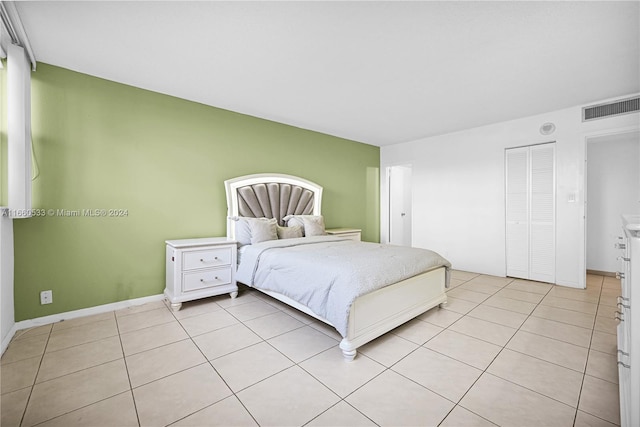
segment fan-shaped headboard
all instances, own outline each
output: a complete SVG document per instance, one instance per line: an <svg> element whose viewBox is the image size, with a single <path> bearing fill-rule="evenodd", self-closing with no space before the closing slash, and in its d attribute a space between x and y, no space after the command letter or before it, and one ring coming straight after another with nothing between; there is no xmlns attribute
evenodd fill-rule
<svg viewBox="0 0 640 427"><path fill-rule="evenodd" d="M227 237L235 240L235 216L260 218L258 217L276 218L279 224L283 225L282 219L287 215L321 215L322 194L323 188L316 183L291 175L267 173L242 176L224 181L225 185L228 211L227 230Z"/></svg>

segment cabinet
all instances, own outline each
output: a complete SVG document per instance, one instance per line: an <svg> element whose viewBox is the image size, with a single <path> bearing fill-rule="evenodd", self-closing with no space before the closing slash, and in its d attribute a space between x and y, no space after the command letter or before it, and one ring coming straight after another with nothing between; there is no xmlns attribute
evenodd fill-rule
<svg viewBox="0 0 640 427"><path fill-rule="evenodd" d="M352 240L361 241L361 230L353 228L335 228L333 229L327 229L326 231L328 235L340 236L341 237L346 237Z"/></svg>
<svg viewBox="0 0 640 427"><path fill-rule="evenodd" d="M621 280L621 294L618 299L618 310L615 317L619 320L617 328L617 349L620 398L621 427L634 427L640 425L640 375L640 340L631 338L640 334L640 316L637 312L640 299L640 215L624 215L623 220L623 234L616 245L620 252L621 271L617 274Z"/></svg>
<svg viewBox="0 0 640 427"><path fill-rule="evenodd" d="M507 276L553 283L555 280L555 143L550 143L506 150L506 254Z"/></svg>
<svg viewBox="0 0 640 427"><path fill-rule="evenodd" d="M179 311L183 302L226 293L235 299L238 290L235 278L237 251L237 243L224 237L175 240L166 240L166 287L164 293L171 304L172 311Z"/></svg>

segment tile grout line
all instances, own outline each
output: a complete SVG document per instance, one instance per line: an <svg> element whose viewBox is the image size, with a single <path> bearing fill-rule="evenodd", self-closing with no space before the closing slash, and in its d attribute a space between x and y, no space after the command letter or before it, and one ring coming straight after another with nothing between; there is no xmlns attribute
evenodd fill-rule
<svg viewBox="0 0 640 427"><path fill-rule="evenodd" d="M255 383L250 385L239 391L240 392L273 377L278 374L296 366L322 385L323 386L332 393L338 397L339 401L305 423L304 425L308 424L318 417L337 405L341 402L343 402L356 410L356 411L370 420L370 418L355 408L322 381L304 368L299 364L335 347L339 347L339 341L333 346L312 355L298 362L296 362L277 348L271 343L268 340L281 336L293 331L301 329L305 327L310 327L330 338L334 339L322 331L312 327L311 324L306 324L302 321L303 325L286 332L273 336L268 339L264 339L242 321L240 322L258 336L268 345L284 357L290 361L293 365L279 371ZM249 410L235 392L233 393L243 406L256 422L259 425ZM275 305L271 305L279 310L279 312L283 313L294 319L300 321ZM258 298L262 301L270 305L268 301Z"/></svg>
<svg viewBox="0 0 640 427"><path fill-rule="evenodd" d="M360 414L372 422L374 425L379 426L377 423L346 400L350 396L370 382L377 378L390 369L390 368L360 352L358 357L365 357L375 363L381 365L384 369L379 373L375 375L364 383L360 385L343 397L337 393L327 385L319 378L314 375L303 367L298 364L295 365L309 375L329 390L339 398L338 402L331 406L314 417L303 425L307 425L317 418L342 402L348 405ZM301 363L316 356L312 356L300 362ZM343 363L352 363L346 361L342 360ZM317 354L330 350L328 349Z"/></svg>
<svg viewBox="0 0 640 427"><path fill-rule="evenodd" d="M335 407L341 403L343 403L347 405L364 417L376 426L380 427L380 425L374 421L365 414L360 411L344 399L344 398L340 398L340 400L314 417L310 420L301 425L304 427L308 425L315 420Z"/></svg>
<svg viewBox="0 0 640 427"><path fill-rule="evenodd" d="M136 401L130 376L129 369L122 341L118 319L114 311L113 312L116 324L116 328L118 332L118 338L120 343L120 347L122 354L123 361L125 365L125 368L129 385L131 396L137 421L139 427L141 424L139 415Z"/></svg>
<svg viewBox="0 0 640 427"><path fill-rule="evenodd" d="M495 360L517 332L519 329L519 327L512 336L504 345L501 349L486 367L482 371L482 372L474 382L469 386L465 392L460 398L456 404L459 405L468 393L485 373L489 367ZM511 281L504 285L501 289L503 289L515 280L511 280ZM470 410L464 407L460 405L462 407L467 410ZM494 293L492 296L496 294ZM499 290L495 291L498 292ZM451 323L454 324L455 322ZM504 310L507 311L509 310Z"/></svg>
<svg viewBox="0 0 640 427"><path fill-rule="evenodd" d="M497 425L490 420L486 418L481 415L476 413L469 409L464 407L465 406L460 405L460 403L471 389L484 374L495 358L492 361L481 373L466 390L457 402L455 402L454 406L440 422L438 425L439 426L443 423L455 408L459 406L463 409L468 411L492 424ZM468 315L468 313L461 317L445 328L442 330L449 330L447 329L461 319ZM512 281L508 283L500 289L504 289L509 284L513 282L513 279ZM496 294L494 293L485 299L483 302L490 298L492 296ZM458 362L464 363L467 364L465 362L459 361ZM479 368L473 367L477 370ZM458 360L452 358L452 359L457 361ZM482 304L482 302L478 304L478 305ZM473 318L473 315L469 317ZM442 353L437 352L441 355ZM466 364L470 367L471 365ZM451 356L443 355L449 357ZM497 356L500 352L496 355L497 358ZM496 308L498 307L493 307ZM434 351L436 350L431 350Z"/></svg>
<svg viewBox="0 0 640 427"><path fill-rule="evenodd" d="M238 396L237 394L248 388L260 383L281 373L289 369L294 366L297 366L304 371L307 372L297 363L291 359L285 354L275 347L265 339L258 334L248 326L243 321L239 319L230 312L225 308L221 306L222 310L223 310L233 317L241 324L261 339L262 342L249 345L220 356L210 360L204 353L202 350L193 339L189 333L185 330L185 331L193 343L198 349L205 359L207 364L208 363L224 383L227 388L231 391L232 395L239 401L242 406L252 418L258 426L259 424L253 414L249 410L244 403ZM293 364L287 367L264 378L259 381L248 386L236 392L232 389L224 378L213 365L213 360L218 359L248 348L256 345L261 343L265 343L268 345L288 360ZM222 400L220 400L211 404L192 413L187 415L180 419L183 419L196 413L204 409L214 405ZM279 336L292 331L300 329L310 325L304 324L303 325L290 331L285 332L276 336ZM321 382L320 383L333 393L337 395L335 392ZM272 306L280 312L289 315L283 311L278 307ZM322 352L313 355L308 358L314 357ZM259 318L275 313L271 313L264 316L260 316L256 318ZM256 320L255 319L249 319L246 321ZM184 328L177 318L179 324ZM178 421L180 421L176 419L172 424ZM313 375L312 377L317 380ZM268 304L265 300L264 302ZM228 326L233 326L232 324ZM275 338L274 337L268 339ZM289 316L292 317L294 316ZM224 328L219 328L222 329ZM320 332L322 331L317 331ZM327 350L322 350L325 351Z"/></svg>
<svg viewBox="0 0 640 427"><path fill-rule="evenodd" d="M396 374L437 395L450 402L454 403L454 405L451 409L438 424L438 425L442 423L450 413L457 405L456 403L419 383L414 380L403 375L392 369L392 367L420 349L423 348L424 344L439 335L447 329L420 319L419 320L442 329L422 344L418 344L393 333L393 330L388 331L397 337L417 345L417 347L401 358L389 366L387 366L374 359L370 358L363 353L359 352L361 357L363 356L379 364L385 368L382 371L365 382L352 391L343 398L340 399L364 416L368 419L371 419L369 417L350 404L346 399L383 374L388 371L390 371ZM472 278L451 289L453 289L464 284L473 279ZM372 420L371 420L375 425L379 425ZM450 357L445 355L443 356Z"/></svg>
<svg viewBox="0 0 640 427"><path fill-rule="evenodd" d="M46 349L48 345L53 327L50 330L45 343L38 368L32 384L30 388L29 395L25 404L25 406L20 419L19 425L22 426L32 397L34 389L36 385L37 378L41 368L44 357L46 353Z"/></svg>
<svg viewBox="0 0 640 427"><path fill-rule="evenodd" d="M180 326L185 332L187 334L188 338L198 350L205 360L202 364L209 364L216 374L222 381L232 394L231 395L212 403L211 404L199 409L198 410L170 423L169 425L174 424L205 409L210 407L232 396L236 398L258 426L259 424L253 415L244 404L237 396L236 392L232 389L224 378L213 365L211 361L207 356L197 343L195 342L194 337L191 336L186 329L175 315L175 312L169 308L168 308L173 317L174 317ZM227 311L224 307L220 306L216 303L222 310L226 312L230 315L235 318L235 316ZM243 324L240 320L236 318L241 324ZM250 347L251 346L246 346L242 349ZM170 376L170 375L163 377L166 378ZM234 326L230 325L226 327ZM192 367L186 369L192 369ZM232 354L233 352L227 354ZM222 357L227 355L223 355Z"/></svg>
<svg viewBox="0 0 640 427"><path fill-rule="evenodd" d="M121 392L114 395L103 398L96 401L77 408L66 412L62 414L53 417L39 422L31 427L36 427L48 422L62 417L73 413L80 410L84 409L107 400L127 393L131 393L131 390L128 390Z"/></svg>
<svg viewBox="0 0 640 427"><path fill-rule="evenodd" d="M339 402L343 402L351 407L376 425L378 425L366 415L349 403L346 399L380 376L389 371L406 379L414 383L420 387L445 399L455 404L454 405L451 410L455 408L456 404L447 398L434 391L399 373L392 369L392 367L421 348L424 348L423 345L443 332L446 328L434 325L442 329L423 344L418 344L405 338L393 333L393 330L388 332L400 339L402 339L417 345L417 347L401 358L389 366L387 366L376 360L369 357L364 353L362 351L358 352L360 357L366 357L384 368L382 371L360 385L353 390L344 397L338 396L341 400L312 419L307 424L338 404ZM299 367L302 369L334 393L337 394L323 382L301 366ZM450 410L440 422L444 421L450 412ZM458 286L468 282L469 281L465 281ZM422 321L432 324L421 319L418 320Z"/></svg>
<svg viewBox="0 0 640 427"><path fill-rule="evenodd" d="M444 332L451 326L459 321L469 313L464 314L446 327L443 328L438 325L434 325L442 328L435 335L431 337L424 343L418 345L418 347L397 361L392 365L386 369L391 371L396 374L435 394L452 403L453 403L453 406L438 424L438 426L443 423L455 408L458 407L460 402L466 393L463 394L457 402L452 400L433 390L419 383L415 380L404 375L392 369L396 365L421 348L431 351L447 358L463 364L475 369L480 370L480 369L463 361L461 361L439 351L425 347L424 345ZM461 406L462 408L487 421L492 424L496 424L468 409ZM473 383L467 388L467 392L470 390L484 372L484 370ZM466 284L473 278L459 285L460 286ZM420 319L421 320L433 325L427 321ZM438 307L440 309L445 310L447 309ZM461 314L461 313L454 312L454 313ZM452 310L446 310L452 312Z"/></svg>
<svg viewBox="0 0 640 427"><path fill-rule="evenodd" d="M120 393L100 399L96 401L80 407L74 409L50 418L43 420L34 425L34 427L42 424L51 420L56 419L76 411L106 400L118 395L126 393L127 391L123 391L125 392ZM120 359L115 359L110 361L109 361L76 371L65 374L58 377L53 378L43 381L40 383L36 383L32 386L34 387L38 384L43 384L47 382L63 378L63 377L90 369L98 366L102 366L109 363ZM43 360L46 353L46 344L45 346L45 353L43 353ZM103 339L113 338L115 335L114 336L105 338ZM25 421L22 419L21 424ZM96 340L91 342L97 342ZM73 346L69 348L77 347ZM26 407L25 409L25 415L26 413ZM37 381L37 375L36 378Z"/></svg>
<svg viewBox="0 0 640 427"><path fill-rule="evenodd" d="M524 386L491 373L487 371L489 368L495 361L515 336L521 329L525 322L531 317L534 310L539 306L542 301L541 300L517 329L510 339L505 344L483 371L482 373L467 390L460 399L460 403L481 377L486 374L495 376L515 385L531 391L532 392L558 402L571 408L571 406L559 401L556 399ZM576 405L574 417L574 422L575 424L575 419L578 409L580 398L580 392L578 395L578 402ZM552 285L544 295L543 300L553 288ZM463 408L472 412L471 410L462 406ZM582 373L583 379L584 382L584 373ZM585 365L585 371L586 369L586 363ZM526 355L532 357L534 356ZM561 365L553 364L559 366ZM508 350L515 351L510 349ZM545 361L551 363L551 362Z"/></svg>
<svg viewBox="0 0 640 427"><path fill-rule="evenodd" d="M585 372L582 378L578 395L578 402L575 413L574 418L574 426L576 424L583 389L589 360L591 345L593 338L594 330L595 332L596 317L594 317L593 328L591 334L589 346L587 353L587 357L585 363ZM604 281L603 277L600 284L600 291L598 294L598 307L601 298L602 290L602 286Z"/></svg>
<svg viewBox="0 0 640 427"><path fill-rule="evenodd" d="M591 350L591 346L593 335L596 331L595 327L596 315L594 315L593 325L591 329L591 336L590 340L589 347L585 347L579 346L577 347L587 348L587 359L585 362L585 368L584 372L576 371L570 368L567 368L561 365L538 358L534 356L528 355L526 356L532 357L545 362L550 363L563 368L570 369L574 371L582 374L582 381L580 390L578 394L578 402L576 406L576 415L574 415L574 422L575 424L575 419L579 410L579 404L582 391L582 387L584 382L585 377L587 376L593 377L592 375L588 375L586 372L588 361L590 351L596 351L605 354L610 354L608 353L602 352L598 350ZM557 401L565 405L570 406L563 402L559 401L556 399L545 395L534 390L528 389L530 390L536 393L552 399ZM496 375L496 376L514 384L527 389L528 388L509 380ZM517 330L520 331L522 326L528 318L533 317L538 317L533 315L533 310L532 312ZM598 377L594 377L610 383L615 384L610 381ZM548 337L543 336L545 335L539 335L548 338L553 339L560 342L565 342L554 338ZM545 296L546 297L553 288L552 286L549 290ZM568 324L568 325L579 327L581 326ZM503 349L507 347L508 341L503 348ZM602 287L600 287L600 296L602 291ZM557 321L552 319L544 319L546 320ZM560 307L556 307L554 308L564 309ZM602 419L592 414L591 414L597 418ZM529 333L535 334L534 331ZM590 329L582 327L580 328L586 329ZM601 304L599 303L596 305L598 306ZM495 374L488 373L488 374L495 375ZM558 323L564 323L563 321ZM516 350L510 350L513 351L518 351ZM588 414L589 412L584 411ZM540 303L543 301L541 299ZM602 332L601 330L597 332ZM501 349L500 353L503 351ZM520 354L525 354L524 352ZM524 331L527 332L529 331Z"/></svg>

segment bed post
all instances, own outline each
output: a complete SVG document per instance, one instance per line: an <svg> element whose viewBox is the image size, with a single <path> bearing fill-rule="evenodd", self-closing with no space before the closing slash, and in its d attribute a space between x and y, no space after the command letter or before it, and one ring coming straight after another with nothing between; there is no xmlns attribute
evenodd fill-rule
<svg viewBox="0 0 640 427"><path fill-rule="evenodd" d="M342 351L345 361L349 362L353 361L356 356L357 352L356 348L355 347L354 349L352 343L344 337L340 344L340 347Z"/></svg>

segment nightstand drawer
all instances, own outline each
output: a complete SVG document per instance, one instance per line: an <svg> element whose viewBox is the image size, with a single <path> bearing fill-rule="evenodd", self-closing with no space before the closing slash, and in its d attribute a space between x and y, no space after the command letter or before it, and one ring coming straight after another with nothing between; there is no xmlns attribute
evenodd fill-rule
<svg viewBox="0 0 640 427"><path fill-rule="evenodd" d="M361 230L352 228L336 228L334 229L327 229L326 232L329 235L345 238L356 241L361 241Z"/></svg>
<svg viewBox="0 0 640 427"><path fill-rule="evenodd" d="M336 236L350 239L351 240L357 241L361 241L361 233L359 232L355 232L357 233L347 233L335 234Z"/></svg>
<svg viewBox="0 0 640 427"><path fill-rule="evenodd" d="M232 254L231 248L221 248L217 249L213 249L198 251L191 251L183 253L183 270L189 270L212 267L222 266L231 264Z"/></svg>
<svg viewBox="0 0 640 427"><path fill-rule="evenodd" d="M231 268L220 268L210 270L185 273L183 279L183 292L187 292L229 284L231 283L232 277Z"/></svg>

